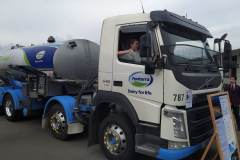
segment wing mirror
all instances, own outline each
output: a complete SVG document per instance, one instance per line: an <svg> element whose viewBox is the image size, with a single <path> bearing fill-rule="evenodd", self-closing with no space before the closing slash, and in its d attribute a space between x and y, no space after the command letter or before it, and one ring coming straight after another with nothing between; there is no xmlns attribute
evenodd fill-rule
<svg viewBox="0 0 240 160"><path fill-rule="evenodd" d="M146 34L140 37L140 53L141 57L150 57L151 55L151 37L150 33L146 33Z"/></svg>
<svg viewBox="0 0 240 160"><path fill-rule="evenodd" d="M140 53L141 57L143 57L147 58L147 61L145 63L145 74L154 74L155 72L155 68L156 70L155 64L154 62L149 60L150 57L151 59L151 37L150 33L147 33L141 37L140 40Z"/></svg>
<svg viewBox="0 0 240 160"><path fill-rule="evenodd" d="M224 45L223 60L223 68L225 71L229 71L227 70L231 69L232 65L231 67L232 61L232 47L231 43L227 40L225 40Z"/></svg>

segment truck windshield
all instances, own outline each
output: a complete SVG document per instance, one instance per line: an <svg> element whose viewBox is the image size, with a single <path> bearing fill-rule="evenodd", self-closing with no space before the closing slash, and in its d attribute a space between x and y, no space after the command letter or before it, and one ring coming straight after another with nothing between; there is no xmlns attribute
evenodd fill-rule
<svg viewBox="0 0 240 160"><path fill-rule="evenodd" d="M204 65L213 63L213 59L212 59L211 55L206 38L204 38L199 34L194 33L187 30L172 27L168 26L162 26L161 28L162 38L163 36L164 46L162 46L162 47L168 56L171 63L176 64L189 64Z"/></svg>

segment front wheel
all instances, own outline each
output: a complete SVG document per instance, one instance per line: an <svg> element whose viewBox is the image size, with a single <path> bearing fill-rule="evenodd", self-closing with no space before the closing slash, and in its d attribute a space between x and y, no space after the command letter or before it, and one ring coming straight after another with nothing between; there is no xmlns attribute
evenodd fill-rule
<svg viewBox="0 0 240 160"><path fill-rule="evenodd" d="M63 140L67 140L69 137L69 135L67 133L68 127L65 112L63 108L59 105L57 104L52 106L48 115L48 126L50 134L54 136L55 138Z"/></svg>
<svg viewBox="0 0 240 160"><path fill-rule="evenodd" d="M107 158L111 160L131 160L135 159L135 151L134 130L130 122L126 116L116 114L112 114L103 120L103 121L100 126L99 131L99 140L100 146Z"/></svg>
<svg viewBox="0 0 240 160"><path fill-rule="evenodd" d="M4 98L3 103L3 107L6 119L10 121L16 121L20 119L20 111L16 110L15 109L14 101L11 95L7 94Z"/></svg>

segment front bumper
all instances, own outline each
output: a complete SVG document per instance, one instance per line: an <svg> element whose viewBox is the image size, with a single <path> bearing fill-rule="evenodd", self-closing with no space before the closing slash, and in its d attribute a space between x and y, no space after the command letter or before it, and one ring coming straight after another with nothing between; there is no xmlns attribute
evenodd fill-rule
<svg viewBox="0 0 240 160"><path fill-rule="evenodd" d="M195 153L205 147L205 143L201 143L203 144L199 144L189 147L188 147L181 149L168 149L160 148L156 157L157 159L166 160L176 160L185 158Z"/></svg>
<svg viewBox="0 0 240 160"><path fill-rule="evenodd" d="M209 140L209 139L206 140L201 143L196 144L191 146L179 149L168 149L167 145L168 143L167 141L156 136L147 134L136 134L136 135L135 139L136 143L135 151L138 153L159 159L164 160L177 160L182 159L188 157L193 154L200 150L206 146Z"/></svg>

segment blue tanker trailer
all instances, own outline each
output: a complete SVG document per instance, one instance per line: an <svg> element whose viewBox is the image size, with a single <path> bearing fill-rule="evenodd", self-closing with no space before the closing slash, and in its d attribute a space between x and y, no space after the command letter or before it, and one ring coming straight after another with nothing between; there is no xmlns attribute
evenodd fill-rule
<svg viewBox="0 0 240 160"><path fill-rule="evenodd" d="M61 44L47 44L36 46L26 47L9 50L0 53L0 78L3 82L0 88L0 113L5 115L6 119L10 121L17 121L24 117L28 117L36 113L42 113L42 124L43 128L48 128L51 134L55 137L61 139L67 139L69 135L83 132L85 124L87 123L90 112L95 108L92 104L92 98L96 91L96 82L98 69L99 49L98 45L90 41L81 39L82 40L73 40L67 41Z"/></svg>

